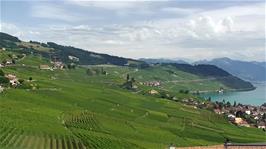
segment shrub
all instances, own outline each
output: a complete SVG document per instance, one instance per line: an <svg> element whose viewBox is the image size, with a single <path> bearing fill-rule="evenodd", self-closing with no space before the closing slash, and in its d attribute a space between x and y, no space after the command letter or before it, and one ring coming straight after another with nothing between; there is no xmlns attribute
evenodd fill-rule
<svg viewBox="0 0 266 149"><path fill-rule="evenodd" d="M3 70L1 68L0 70L0 76L4 76L5 74Z"/></svg>
<svg viewBox="0 0 266 149"><path fill-rule="evenodd" d="M1 76L0 77L0 84L8 84L9 83L9 79L5 77Z"/></svg>

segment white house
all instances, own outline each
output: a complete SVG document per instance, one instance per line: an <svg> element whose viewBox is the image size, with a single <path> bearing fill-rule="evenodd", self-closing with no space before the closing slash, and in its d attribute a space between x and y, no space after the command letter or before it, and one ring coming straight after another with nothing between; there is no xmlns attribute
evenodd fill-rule
<svg viewBox="0 0 266 149"><path fill-rule="evenodd" d="M250 112L252 111L248 110L244 112L249 115L252 113Z"/></svg>

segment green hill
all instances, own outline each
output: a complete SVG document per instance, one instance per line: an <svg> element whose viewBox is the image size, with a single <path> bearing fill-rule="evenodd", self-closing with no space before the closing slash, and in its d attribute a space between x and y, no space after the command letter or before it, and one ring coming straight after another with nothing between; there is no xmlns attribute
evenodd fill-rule
<svg viewBox="0 0 266 149"><path fill-rule="evenodd" d="M5 88L4 92L0 94L0 148L20 148L25 149L60 148L64 149L105 148L165 148L170 144L174 144L177 146L192 146L220 144L227 138L234 142L263 142L266 138L265 132L261 130L253 128L238 127L229 123L223 116L217 115L210 111L201 109L196 109L178 102L156 97L144 95L135 91L123 89L121 86L125 81L127 74L136 79L137 90L149 90L151 87L139 84L142 82L158 80L163 82L162 86L155 88L159 90L166 90L181 98L197 98L190 94L184 94L178 93L179 89L189 89L194 90L219 88L222 83L212 78L205 77L182 71L172 66L154 66L143 69L121 66L108 65L86 66L78 66L74 69L68 69L40 70L38 66L41 64L51 65L49 59L41 55L29 53L24 57L18 58L14 64L2 68L5 74L15 74L23 83L17 87ZM20 48L9 48L5 51L0 51L1 55L19 55L21 54ZM88 69L100 69L102 68L107 74L96 73L96 75L88 75Z"/></svg>

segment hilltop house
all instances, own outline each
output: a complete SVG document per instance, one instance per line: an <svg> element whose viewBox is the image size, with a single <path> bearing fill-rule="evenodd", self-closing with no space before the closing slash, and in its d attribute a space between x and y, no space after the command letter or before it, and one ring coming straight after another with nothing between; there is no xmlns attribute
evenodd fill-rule
<svg viewBox="0 0 266 149"><path fill-rule="evenodd" d="M63 69L64 68L64 64L62 62L58 61L54 62L53 63L53 68L56 69Z"/></svg>
<svg viewBox="0 0 266 149"><path fill-rule="evenodd" d="M150 94L152 95L159 94L159 92L155 90L150 90L149 93Z"/></svg>
<svg viewBox="0 0 266 149"><path fill-rule="evenodd" d="M10 83L11 86L15 87L20 84L19 83L19 82L16 76L11 74L8 74L4 76L9 79Z"/></svg>
<svg viewBox="0 0 266 149"><path fill-rule="evenodd" d="M41 65L40 64L39 69L44 70L51 70L51 68L47 65Z"/></svg>
<svg viewBox="0 0 266 149"><path fill-rule="evenodd" d="M71 60L77 62L79 62L79 58L78 58L74 56L69 55L68 57L70 61Z"/></svg>
<svg viewBox="0 0 266 149"><path fill-rule="evenodd" d="M149 82L144 82L143 85L155 87L157 87L161 85L161 82L157 81L153 81Z"/></svg>

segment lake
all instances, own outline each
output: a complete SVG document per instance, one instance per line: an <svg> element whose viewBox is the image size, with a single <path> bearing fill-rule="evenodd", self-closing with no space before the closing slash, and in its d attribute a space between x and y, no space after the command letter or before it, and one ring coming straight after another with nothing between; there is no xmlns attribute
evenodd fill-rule
<svg viewBox="0 0 266 149"><path fill-rule="evenodd" d="M231 92L226 92L222 94L216 93L210 93L202 94L201 96L206 98L211 97L211 100L214 101L221 101L225 100L226 102L229 101L232 105L236 100L236 103L248 104L253 105L260 105L264 103L266 103L266 85L265 83L263 84L254 84L255 87L256 85L256 89L251 91Z"/></svg>

